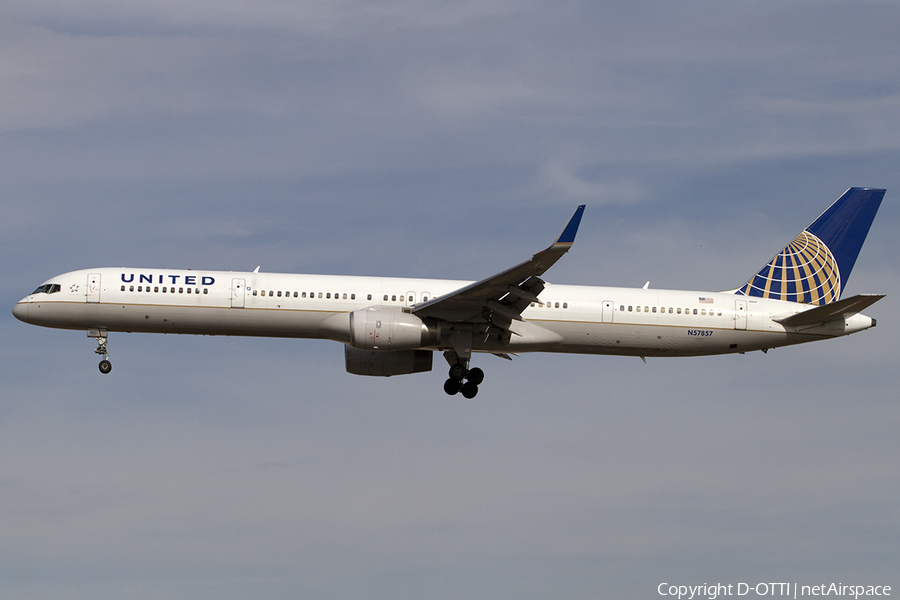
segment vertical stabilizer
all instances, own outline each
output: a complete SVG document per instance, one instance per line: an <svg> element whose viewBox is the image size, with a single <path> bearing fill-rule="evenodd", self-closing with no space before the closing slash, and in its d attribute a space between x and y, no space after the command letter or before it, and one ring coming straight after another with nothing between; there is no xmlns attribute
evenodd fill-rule
<svg viewBox="0 0 900 600"><path fill-rule="evenodd" d="M850 188L820 216L735 293L742 295L821 305L827 304L839 299L885 193L885 189L863 188Z"/></svg>

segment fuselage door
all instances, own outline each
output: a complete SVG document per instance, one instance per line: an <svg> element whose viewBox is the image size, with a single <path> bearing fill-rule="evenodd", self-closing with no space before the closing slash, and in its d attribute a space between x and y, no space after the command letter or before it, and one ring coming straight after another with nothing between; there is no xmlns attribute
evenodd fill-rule
<svg viewBox="0 0 900 600"><path fill-rule="evenodd" d="M89 303L97 303L100 301L101 279L101 273L90 273L88 277L86 292L86 301Z"/></svg>
<svg viewBox="0 0 900 600"><path fill-rule="evenodd" d="M603 301L602 308L602 323L613 323L614 305L613 301Z"/></svg>
<svg viewBox="0 0 900 600"><path fill-rule="evenodd" d="M234 308L244 308L245 304L245 279L241 278L237 278L232 280L231 307Z"/></svg>
<svg viewBox="0 0 900 600"><path fill-rule="evenodd" d="M737 330L747 330L747 301L743 300L735 300L735 310L734 317L735 321L734 328Z"/></svg>

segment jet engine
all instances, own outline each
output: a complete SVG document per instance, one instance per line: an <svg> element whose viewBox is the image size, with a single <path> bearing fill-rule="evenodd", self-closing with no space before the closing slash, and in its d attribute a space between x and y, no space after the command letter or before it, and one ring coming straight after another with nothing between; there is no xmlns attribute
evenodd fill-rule
<svg viewBox="0 0 900 600"><path fill-rule="evenodd" d="M345 359L346 369L348 373L359 375L389 377L389 376L431 371L433 362L433 351L411 350L390 351L368 350L356 349L345 343Z"/></svg>
<svg viewBox="0 0 900 600"><path fill-rule="evenodd" d="M385 351L412 350L439 344L440 339L440 326L436 323L430 325L415 315L408 313L371 309L362 309L350 313L350 345L356 349Z"/></svg>

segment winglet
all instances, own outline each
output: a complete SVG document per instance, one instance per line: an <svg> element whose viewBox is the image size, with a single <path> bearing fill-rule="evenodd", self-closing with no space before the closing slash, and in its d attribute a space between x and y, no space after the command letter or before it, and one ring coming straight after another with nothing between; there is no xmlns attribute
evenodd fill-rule
<svg viewBox="0 0 900 600"><path fill-rule="evenodd" d="M580 204L559 237L553 245L554 246L571 246L573 243L586 205L581 205Z"/></svg>

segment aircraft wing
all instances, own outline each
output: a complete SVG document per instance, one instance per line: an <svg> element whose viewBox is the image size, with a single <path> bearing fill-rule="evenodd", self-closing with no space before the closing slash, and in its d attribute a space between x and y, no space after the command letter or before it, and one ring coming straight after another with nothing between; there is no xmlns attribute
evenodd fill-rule
<svg viewBox="0 0 900 600"><path fill-rule="evenodd" d="M538 296L544 288L544 283L539 277L565 254L573 243L585 206L580 204L556 241L544 250L535 254L528 260L507 270L416 306L413 310L414 314L450 322L469 323L490 323L507 332L513 320L522 321L521 313L532 302L539 302Z"/></svg>
<svg viewBox="0 0 900 600"><path fill-rule="evenodd" d="M845 319L860 312L884 297L884 295L876 294L861 294L820 306L782 318L772 319L783 325L793 327L820 324L839 319Z"/></svg>

